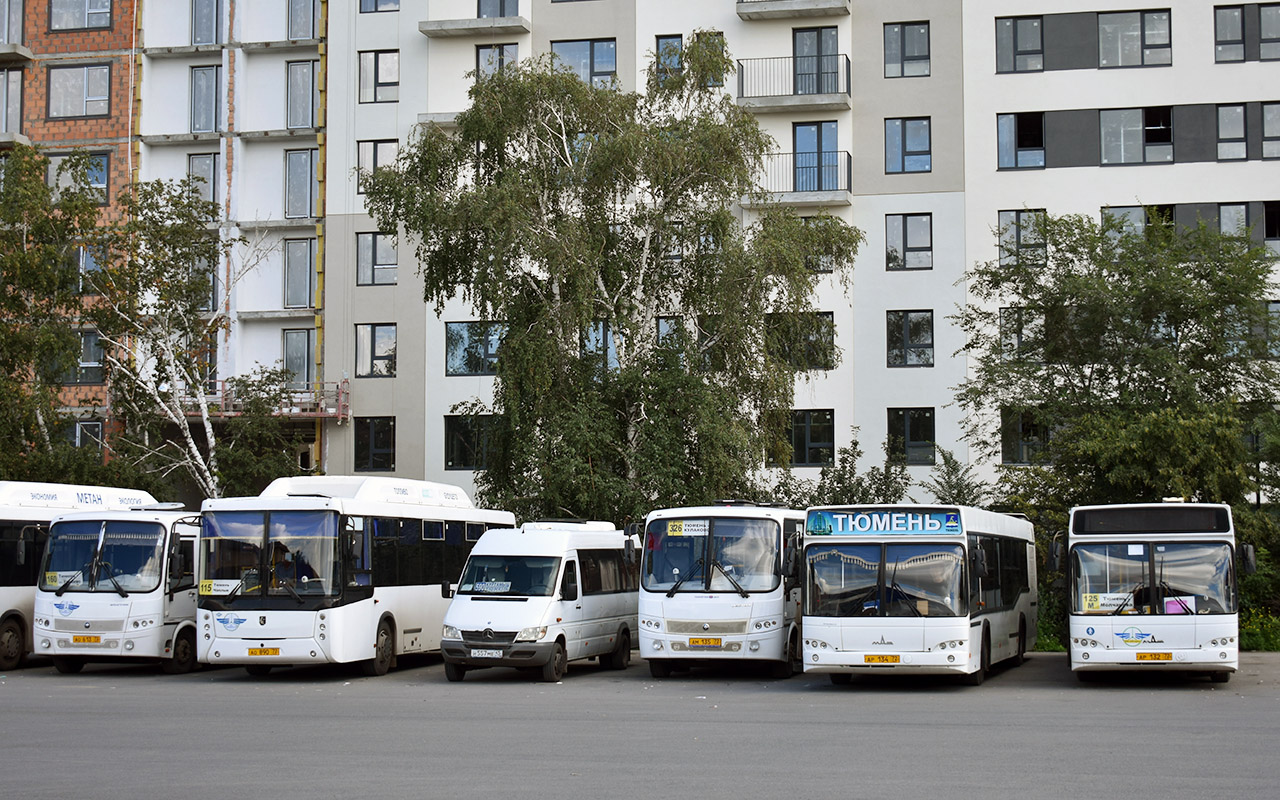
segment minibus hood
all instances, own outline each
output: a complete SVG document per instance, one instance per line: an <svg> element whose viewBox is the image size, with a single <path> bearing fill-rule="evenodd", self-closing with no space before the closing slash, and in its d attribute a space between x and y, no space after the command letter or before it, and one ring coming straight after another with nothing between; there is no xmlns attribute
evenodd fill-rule
<svg viewBox="0 0 1280 800"><path fill-rule="evenodd" d="M518 631L523 628L545 624L551 605L560 602L556 597L545 596L537 597L521 597L490 595L460 595L454 597L445 616L444 623L462 630L482 631L487 628L497 631Z"/></svg>

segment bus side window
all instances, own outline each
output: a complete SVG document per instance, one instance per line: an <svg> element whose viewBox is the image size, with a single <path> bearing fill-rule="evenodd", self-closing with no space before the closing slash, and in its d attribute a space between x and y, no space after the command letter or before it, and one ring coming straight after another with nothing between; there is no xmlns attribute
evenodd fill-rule
<svg viewBox="0 0 1280 800"><path fill-rule="evenodd" d="M561 586L561 599L567 601L574 601L578 599L578 588L576 562L570 559L566 564Z"/></svg>
<svg viewBox="0 0 1280 800"><path fill-rule="evenodd" d="M365 521L363 517L347 517L345 526L349 550L349 565L348 584L355 586L366 586L371 585L371 577L369 569L369 558L368 541L365 530Z"/></svg>
<svg viewBox="0 0 1280 800"><path fill-rule="evenodd" d="M193 588L195 584L194 575L194 549L195 539L181 538L176 541L170 555L169 576L171 591L178 591Z"/></svg>

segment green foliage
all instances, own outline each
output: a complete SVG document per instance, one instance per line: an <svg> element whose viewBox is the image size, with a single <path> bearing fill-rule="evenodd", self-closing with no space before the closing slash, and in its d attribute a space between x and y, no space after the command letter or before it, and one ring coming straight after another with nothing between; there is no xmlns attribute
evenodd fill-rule
<svg viewBox="0 0 1280 800"><path fill-rule="evenodd" d="M824 319L812 312L816 257L845 282L863 234L826 215L807 223L785 210L767 207L740 224L734 212L743 198L760 198L754 181L774 143L719 87L734 66L719 37L696 35L687 40L679 72L652 73L644 95L588 85L544 56L478 79L454 134L426 125L402 150L394 166L365 176L368 208L383 230L404 230L422 268L426 301L439 312L452 298L466 301L480 319L505 322L492 404L466 403L467 413L492 413L486 470L476 475L482 500L528 517L569 515L625 521L659 504L696 503L751 493L753 468L765 452L781 450L781 431L761 423L789 410L797 358L835 362Z"/></svg>
<svg viewBox="0 0 1280 800"><path fill-rule="evenodd" d="M976 474L976 469L970 464L964 464L949 450L939 446L935 448L942 461L935 464L928 478L921 483L922 488L927 489L938 503L961 505L975 507L983 507L991 493L991 487Z"/></svg>
<svg viewBox="0 0 1280 800"><path fill-rule="evenodd" d="M777 470L773 483L767 491L770 499L798 509L821 505L858 505L903 502L912 481L903 459L892 451L888 441L883 444L884 462L860 472L857 467L864 454L857 440L858 429L854 426L851 444L839 449L832 464L823 467L816 482L797 477L790 468Z"/></svg>
<svg viewBox="0 0 1280 800"><path fill-rule="evenodd" d="M1239 645L1241 650L1254 651L1280 651L1280 617L1267 608L1244 608L1240 614Z"/></svg>

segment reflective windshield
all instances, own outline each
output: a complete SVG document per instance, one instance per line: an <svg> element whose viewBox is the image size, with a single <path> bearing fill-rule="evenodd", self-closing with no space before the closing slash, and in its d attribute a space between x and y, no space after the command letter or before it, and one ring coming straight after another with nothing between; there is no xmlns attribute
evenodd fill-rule
<svg viewBox="0 0 1280 800"><path fill-rule="evenodd" d="M458 594L473 595L550 596L556 588L556 579L561 559L557 557L481 555L472 554L467 561L458 588Z"/></svg>
<svg viewBox="0 0 1280 800"><path fill-rule="evenodd" d="M260 512L221 511L205 513L203 521L202 593L216 595L261 595L264 591L270 595L336 595L340 588L336 513L328 511L284 511Z"/></svg>
<svg viewBox="0 0 1280 800"><path fill-rule="evenodd" d="M674 585L681 592L769 591L778 587L780 579L779 564L780 532L779 524L771 519L715 518L655 519L648 527L641 570L643 587L650 591L670 591Z"/></svg>
<svg viewBox="0 0 1280 800"><path fill-rule="evenodd" d="M66 591L127 592L148 592L157 588L160 582L164 555L164 527L153 522L78 520L55 523L51 529L41 573L40 589L53 591L66 586Z"/></svg>
<svg viewBox="0 0 1280 800"><path fill-rule="evenodd" d="M806 552L806 614L813 616L842 617L899 617L960 616L966 613L963 585L964 548L957 544L877 544L812 545Z"/></svg>
<svg viewBox="0 0 1280 800"><path fill-rule="evenodd" d="M1072 612L1079 614L1227 614L1236 612L1235 582L1230 545L1223 543L1090 543L1076 545L1072 550Z"/></svg>

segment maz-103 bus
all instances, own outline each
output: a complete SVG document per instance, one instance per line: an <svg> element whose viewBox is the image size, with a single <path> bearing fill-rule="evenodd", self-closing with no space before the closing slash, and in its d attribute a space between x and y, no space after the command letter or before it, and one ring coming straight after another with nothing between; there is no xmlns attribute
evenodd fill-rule
<svg viewBox="0 0 1280 800"><path fill-rule="evenodd" d="M639 600L639 628L640 654L647 660L652 677L667 677L674 667L701 661L724 660L770 662L774 678L790 677L799 659L798 593L793 580L784 579L782 566L785 548L797 545L804 522L804 512L736 502L710 506L662 509L651 512L646 519Z"/></svg>
<svg viewBox="0 0 1280 800"><path fill-rule="evenodd" d="M0 671L16 668L30 651L35 589L40 570L40 562L50 521L58 515L77 510L125 509L154 503L155 499L147 492L120 488L29 482L0 481Z"/></svg>
<svg viewBox="0 0 1280 800"><path fill-rule="evenodd" d="M259 497L212 499L204 501L199 580L199 660L210 664L243 664L252 675L264 675L277 665L361 662L366 675L383 675L401 654L439 650L443 618L456 581L475 541L489 528L515 526L512 513L475 508L465 491L455 486L396 478L309 476L277 479Z"/></svg>
<svg viewBox="0 0 1280 800"><path fill-rule="evenodd" d="M1068 538L1071 602L1069 622L1071 668L1080 680L1088 680L1107 670L1168 670L1205 672L1215 682L1227 682L1238 665L1238 607L1237 556L1230 507L1218 504L1161 503L1078 507L1071 510ZM1252 548L1246 545L1239 557L1247 572L1254 560Z"/></svg>
<svg viewBox="0 0 1280 800"><path fill-rule="evenodd" d="M122 511L73 513L55 518L50 528L35 599L33 638L37 653L52 657L55 668L62 673L78 673L88 660L158 659L164 672L178 674L190 671L196 665L196 586L194 578L194 548L201 524L197 514L181 511L181 504L159 504Z"/></svg>
<svg viewBox="0 0 1280 800"><path fill-rule="evenodd" d="M982 684L992 664L1009 658L1019 664L1037 639L1038 603L1033 525L1024 518L967 507L900 504L871 506L810 508L806 523L801 582L803 589L803 664L806 672L827 673L835 684L847 683L853 675L882 670L916 674L958 674L974 685Z"/></svg>

